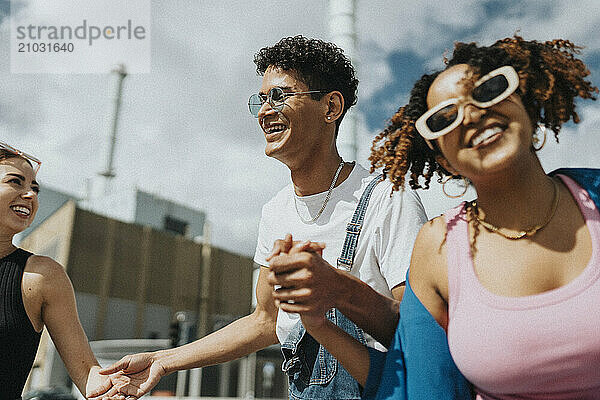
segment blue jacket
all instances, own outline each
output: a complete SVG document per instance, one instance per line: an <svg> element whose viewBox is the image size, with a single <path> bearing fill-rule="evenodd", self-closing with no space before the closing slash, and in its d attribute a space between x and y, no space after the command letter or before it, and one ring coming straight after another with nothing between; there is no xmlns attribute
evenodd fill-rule
<svg viewBox="0 0 600 400"><path fill-rule="evenodd" d="M411 289L407 274L406 288L400 308L400 318L397 329L388 352L384 353L369 348L371 358L368 378L363 393L363 399L424 400L434 399L443 400L473 399L470 385L457 368L449 352L446 333L429 313ZM600 169L564 168L552 172L550 175L561 174L569 176L588 192L596 207L600 209Z"/></svg>

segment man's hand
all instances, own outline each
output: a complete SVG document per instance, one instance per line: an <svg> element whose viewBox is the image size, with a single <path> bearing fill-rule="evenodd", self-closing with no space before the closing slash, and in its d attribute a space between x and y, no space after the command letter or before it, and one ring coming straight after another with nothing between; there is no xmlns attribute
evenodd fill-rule
<svg viewBox="0 0 600 400"><path fill-rule="evenodd" d="M335 306L336 297L341 294L337 287L340 272L325 261L320 254L311 249L321 247L320 243L304 242L293 245L290 249L288 254L280 254L271 258L268 280L271 285L280 285L281 287L273 291L273 297L277 306L284 311L304 315L307 323L320 323L319 319L325 314L327 310Z"/></svg>
<svg viewBox="0 0 600 400"><path fill-rule="evenodd" d="M139 353L141 354L128 355L110 366L100 370L100 374L104 375L108 375L121 372L118 392L125 395L139 397L149 392L159 381L162 377L166 375L166 371L160 361L155 357L156 353ZM94 393L98 397L101 393Z"/></svg>
<svg viewBox="0 0 600 400"><path fill-rule="evenodd" d="M284 239L279 239L275 241L273 247L272 251L270 255L266 257L266 261L270 261L274 257L284 253L289 253L294 247L297 253L301 247L305 251L312 251L322 255L322 252L325 247L325 243L315 242L305 242L295 241L292 239L292 235L288 233ZM301 246L304 244L306 246Z"/></svg>

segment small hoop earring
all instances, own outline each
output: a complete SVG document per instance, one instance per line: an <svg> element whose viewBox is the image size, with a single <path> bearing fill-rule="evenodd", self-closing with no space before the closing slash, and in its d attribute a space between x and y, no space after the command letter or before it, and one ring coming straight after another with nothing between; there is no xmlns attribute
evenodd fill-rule
<svg viewBox="0 0 600 400"><path fill-rule="evenodd" d="M532 143L532 147L535 152L540 151L544 146L546 142L547 136L546 127L544 124L538 123L537 128L533 135ZM541 141L541 145L537 145L540 143L540 139L537 134L538 129L543 134L543 138Z"/></svg>
<svg viewBox="0 0 600 400"><path fill-rule="evenodd" d="M442 184L442 188L443 192L447 197L452 198L459 198L463 196L467 191L468 190L469 182L464 177L460 176L463 182L464 187L462 192L456 195L452 194L449 193L446 188L446 184L450 181L456 179L454 178L460 177L457 175L451 175L453 176L448 176L443 180Z"/></svg>

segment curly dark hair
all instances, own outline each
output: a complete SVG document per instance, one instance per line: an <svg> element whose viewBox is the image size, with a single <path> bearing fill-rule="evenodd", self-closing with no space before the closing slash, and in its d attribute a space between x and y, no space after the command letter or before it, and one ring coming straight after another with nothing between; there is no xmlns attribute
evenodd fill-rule
<svg viewBox="0 0 600 400"><path fill-rule="evenodd" d="M308 86L309 90L321 90L327 92L337 90L344 96L344 109L342 115L336 122L336 135L340 124L347 110L356 104L358 81L355 75L355 71L349 58L344 55L342 49L333 44L317 39L313 39L299 35L283 38L273 46L263 48L257 52L254 58L258 74L262 76L269 67L273 66L286 71L292 71ZM322 99L323 93L310 94L314 100Z"/></svg>
<svg viewBox="0 0 600 400"><path fill-rule="evenodd" d="M579 120L574 101L576 97L595 100L594 93L598 93L598 89L585 79L590 73L585 64L575 56L580 53L580 48L569 41L560 39L545 42L527 41L516 35L514 37L502 39L487 47L479 46L475 43L456 43L452 58L447 63L446 69L457 64L469 64L480 76L502 66L509 65L513 66L519 75L520 83L516 92L520 97L533 124L539 123L552 130L557 141L562 124L572 119L577 124ZM373 169L383 167L383 173L392 181L395 191L404 186L406 173L410 170L409 184L413 188L428 189L433 175L437 172L440 180L445 176L451 175L436 161L436 156L440 155L439 151L430 149L415 128L415 121L428 110L426 100L429 87L441 71L423 76L414 84L408 104L400 108L391 119L389 124L374 140L370 159Z"/></svg>

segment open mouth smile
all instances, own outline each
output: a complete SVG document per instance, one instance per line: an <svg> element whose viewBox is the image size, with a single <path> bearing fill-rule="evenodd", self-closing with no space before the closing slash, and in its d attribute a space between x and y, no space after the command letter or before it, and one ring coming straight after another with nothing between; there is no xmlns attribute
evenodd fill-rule
<svg viewBox="0 0 600 400"><path fill-rule="evenodd" d="M27 218L31 215L31 211L28 207L20 205L14 205L9 207L19 216L23 218Z"/></svg>
<svg viewBox="0 0 600 400"><path fill-rule="evenodd" d="M496 126L491 126L477 132L473 136L469 141L468 146L473 148L478 147L482 147L492 143L498 139L503 133L505 129L503 126L495 125Z"/></svg>
<svg viewBox="0 0 600 400"><path fill-rule="evenodd" d="M281 132L285 130L286 128L287 127L283 124L274 124L270 125L264 129L267 134L273 134Z"/></svg>
<svg viewBox="0 0 600 400"><path fill-rule="evenodd" d="M267 123L269 124L263 123L262 128L265 134L267 141L275 141L281 138L283 132L288 128L285 124L279 122Z"/></svg>

